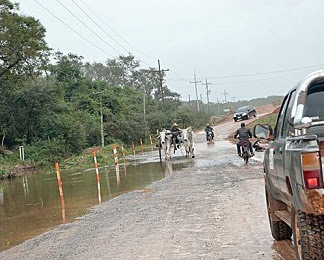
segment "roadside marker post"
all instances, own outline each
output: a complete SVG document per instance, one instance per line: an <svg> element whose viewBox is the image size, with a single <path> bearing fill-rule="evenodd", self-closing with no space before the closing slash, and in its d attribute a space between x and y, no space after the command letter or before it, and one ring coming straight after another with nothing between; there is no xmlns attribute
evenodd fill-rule
<svg viewBox="0 0 324 260"><path fill-rule="evenodd" d="M96 151L93 151L92 154L93 154L94 162L95 169L96 175L97 186L98 192L98 200L100 204L101 202L101 192L100 181L100 177L99 172L97 159L96 155Z"/></svg>
<svg viewBox="0 0 324 260"><path fill-rule="evenodd" d="M151 135L149 136L151 148L152 152L153 150L153 143Z"/></svg>
<svg viewBox="0 0 324 260"><path fill-rule="evenodd" d="M24 162L25 159L24 146L19 146L19 152L20 160L23 160Z"/></svg>
<svg viewBox="0 0 324 260"><path fill-rule="evenodd" d="M117 148L116 144L112 144L112 146L114 157L114 161L115 165L118 165L119 164L118 157Z"/></svg>
<svg viewBox="0 0 324 260"><path fill-rule="evenodd" d="M125 156L125 152L123 143L121 143L121 149L123 158L124 166L126 163Z"/></svg>
<svg viewBox="0 0 324 260"><path fill-rule="evenodd" d="M58 185L60 198L61 202L62 210L62 223L65 224L66 222L65 205L63 190L62 185L61 177L59 167L59 165L56 161L55 166L55 168L57 176Z"/></svg>
<svg viewBox="0 0 324 260"><path fill-rule="evenodd" d="M134 158L135 156L136 155L134 142L132 140L132 147Z"/></svg>
<svg viewBox="0 0 324 260"><path fill-rule="evenodd" d="M140 139L140 143L141 149L142 155L144 151L143 150L143 141L144 140Z"/></svg>

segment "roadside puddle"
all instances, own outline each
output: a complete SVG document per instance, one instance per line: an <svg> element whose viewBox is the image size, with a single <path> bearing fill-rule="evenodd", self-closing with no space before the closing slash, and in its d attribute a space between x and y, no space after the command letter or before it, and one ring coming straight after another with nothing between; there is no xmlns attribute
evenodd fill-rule
<svg viewBox="0 0 324 260"><path fill-rule="evenodd" d="M63 212L56 177L56 173L39 173L10 180L4 180L0 182L0 251L5 250L26 240L36 236L57 226L62 224ZM183 159L179 160L175 159L167 162L154 162L125 165L120 165L117 171L115 167L103 168L99 168L101 196L102 201L106 201L124 193L136 190L141 190L146 193L155 192L150 188L145 187L153 182L173 174L173 172L193 165L190 161ZM65 210L64 217L67 223L72 222L89 211L90 208L99 203L95 169L89 169L81 172L61 170L61 177L63 185L64 201Z"/></svg>

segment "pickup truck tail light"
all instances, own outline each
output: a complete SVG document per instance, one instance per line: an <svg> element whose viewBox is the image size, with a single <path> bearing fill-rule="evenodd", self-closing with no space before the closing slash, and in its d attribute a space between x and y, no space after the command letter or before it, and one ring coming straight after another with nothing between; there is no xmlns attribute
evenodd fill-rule
<svg viewBox="0 0 324 260"><path fill-rule="evenodd" d="M313 152L311 153L303 153L302 156L303 173L304 177L305 188L308 189L316 189L323 188L322 170L321 165L321 161L319 152Z"/></svg>

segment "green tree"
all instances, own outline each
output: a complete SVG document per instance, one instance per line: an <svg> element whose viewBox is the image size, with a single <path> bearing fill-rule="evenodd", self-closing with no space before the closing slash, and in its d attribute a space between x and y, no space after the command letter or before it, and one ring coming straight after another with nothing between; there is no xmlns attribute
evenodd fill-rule
<svg viewBox="0 0 324 260"><path fill-rule="evenodd" d="M25 74L32 75L43 66L47 59L49 49L45 41L45 29L41 24L41 23L32 17L20 15L16 12L19 11L18 4L14 4L7 0L0 0L0 29L1 27L0 36L0 79L1 81L6 74Z"/></svg>

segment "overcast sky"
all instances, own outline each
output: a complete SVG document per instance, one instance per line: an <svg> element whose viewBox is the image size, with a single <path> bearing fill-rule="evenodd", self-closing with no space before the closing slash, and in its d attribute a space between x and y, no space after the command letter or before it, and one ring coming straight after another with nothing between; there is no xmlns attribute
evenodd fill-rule
<svg viewBox="0 0 324 260"><path fill-rule="evenodd" d="M98 46L100 50L82 38L47 12L33 0L20 0L21 13L36 17L47 29L47 41L50 47L65 53L72 52L83 56L86 61L104 62L111 55L115 58L119 53L127 54L126 50L132 52L142 63L142 67L157 66L157 59L161 59L162 67L171 69L167 73L166 82L171 89L181 93L183 100L188 100L188 95L195 99L195 89L192 83L194 68L198 79L203 81L207 78L212 83L210 101L224 100L223 90L229 93L228 100L238 100L275 95L283 95L301 79L310 72L324 67L315 65L324 65L324 1L318 0L177 0L73 0L104 29L106 33L101 30L70 0L59 0L81 20L106 42L101 41L74 17L56 0L37 0L80 34ZM198 89L206 101L206 89L200 82ZM123 48L114 42L107 34L113 37ZM94 13L100 17L102 22Z"/></svg>

